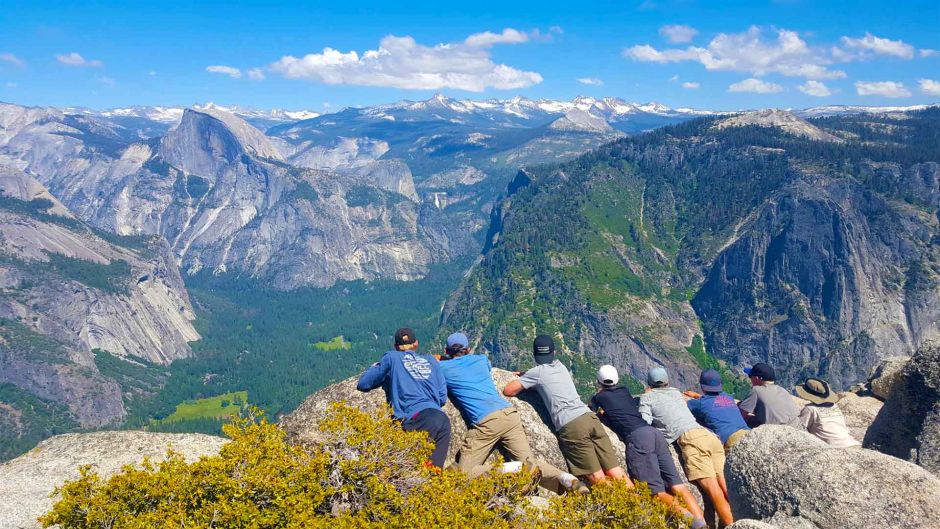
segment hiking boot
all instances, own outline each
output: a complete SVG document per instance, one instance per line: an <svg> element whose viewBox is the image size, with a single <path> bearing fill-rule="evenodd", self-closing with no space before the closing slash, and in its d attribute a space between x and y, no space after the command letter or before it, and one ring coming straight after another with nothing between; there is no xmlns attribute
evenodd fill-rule
<svg viewBox="0 0 940 529"><path fill-rule="evenodd" d="M572 486L571 488L566 491L567 494L571 494L580 495L590 494L590 490L584 482L578 479Z"/></svg>
<svg viewBox="0 0 940 529"><path fill-rule="evenodd" d="M530 478L522 488L522 495L528 495L536 490L542 478L542 470L537 466L524 463L520 472L527 475Z"/></svg>

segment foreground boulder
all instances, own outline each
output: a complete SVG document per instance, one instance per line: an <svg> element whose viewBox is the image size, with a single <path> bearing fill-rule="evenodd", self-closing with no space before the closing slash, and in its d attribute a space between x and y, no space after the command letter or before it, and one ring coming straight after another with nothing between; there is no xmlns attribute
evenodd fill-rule
<svg viewBox="0 0 940 529"><path fill-rule="evenodd" d="M870 450L832 448L806 432L784 426L764 426L754 430L730 451L727 462L726 473L732 506L737 517L763 519L781 528L812 527L820 529L877 528L936 529L940 510L940 480L916 465ZM790 520L785 525L777 520Z"/></svg>
<svg viewBox="0 0 940 529"><path fill-rule="evenodd" d="M921 347L903 369L901 378L893 385L890 396L867 433L864 442L865 446L915 463L940 476L940 342L932 342Z"/></svg>
<svg viewBox="0 0 940 529"><path fill-rule="evenodd" d="M302 443L316 443L319 439L318 424L326 416L329 403L343 401L352 406L367 410L373 410L386 404L384 391L378 389L365 394L356 389L357 377L353 377L323 389L308 397L296 410L280 419L280 424L292 440ZM546 409L537 394L525 392L518 398L507 398L519 411L524 428L535 456L565 470L566 464L558 446L557 438L550 426L551 422ZM452 440L447 462L452 461L460 442L467 430L464 422L456 408L449 401L443 409L450 419L452 427ZM516 378L512 373L501 369L492 369L493 381L499 390ZM623 460L625 448L613 432L607 430L619 458Z"/></svg>
<svg viewBox="0 0 940 529"><path fill-rule="evenodd" d="M896 385L904 379L903 373L911 357L903 356L898 357L890 357L880 362L874 369L868 383L868 386L872 394L883 400L889 399Z"/></svg>
<svg viewBox="0 0 940 529"><path fill-rule="evenodd" d="M840 393L841 400L837 403L844 415L847 426L852 436L860 442L864 442L865 437L868 430L873 423L876 417L884 405L882 401L872 396L862 395L850 392Z"/></svg>
<svg viewBox="0 0 940 529"><path fill-rule="evenodd" d="M0 529L40 528L36 518L50 510L55 500L50 496L56 487L79 476L79 466L88 465L105 479L118 472L124 465L137 464L147 457L154 461L162 460L170 448L180 453L190 462L202 456L215 455L227 439L201 434L176 434L130 431L109 431L83 434L66 434L47 439L29 452L0 466Z"/></svg>

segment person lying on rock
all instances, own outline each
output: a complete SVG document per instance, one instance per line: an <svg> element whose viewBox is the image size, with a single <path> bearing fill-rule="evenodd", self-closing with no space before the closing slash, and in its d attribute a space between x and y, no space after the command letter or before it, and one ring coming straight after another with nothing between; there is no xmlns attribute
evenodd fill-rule
<svg viewBox="0 0 940 529"><path fill-rule="evenodd" d="M831 390L827 382L817 378L808 378L803 384L796 386L795 390L798 396L810 402L800 412L799 417L802 424L809 432L834 448L861 448L861 443L852 437L846 424L844 416L838 404L840 397Z"/></svg>
<svg viewBox="0 0 940 529"><path fill-rule="evenodd" d="M536 366L523 373L517 372L520 378L507 384L503 391L504 396L513 397L526 390L536 389L550 413L554 429L559 439L559 445L572 473L585 479L592 485L611 479L624 480L632 484L620 464L607 433L596 415L582 402L567 368L555 358L555 348L553 340L548 335L539 335L533 342L533 353Z"/></svg>
<svg viewBox="0 0 940 529"><path fill-rule="evenodd" d="M571 492L587 493L588 489L577 477L561 470L546 462L535 458L524 430L519 413L514 406L499 394L492 378L492 367L487 357L470 353L468 336L459 332L448 336L446 349L441 357L440 369L447 383L448 396L460 413L466 423L468 430L459 447L454 465L475 478L492 468L485 462L495 449L500 449L533 473L541 486L555 493ZM519 464L506 463L503 470L516 470Z"/></svg>
<svg viewBox="0 0 940 529"><path fill-rule="evenodd" d="M786 425L800 429L804 429L799 417L799 410L790 393L785 389L775 384L775 371L771 365L764 363L757 363L751 368L743 370L749 376L752 386L752 390L748 396L738 404L741 414L749 426L753 428L766 424Z"/></svg>
<svg viewBox="0 0 940 529"><path fill-rule="evenodd" d="M380 361L372 365L360 378L357 385L359 391L366 392L384 386L387 400L392 407L394 416L405 431L425 431L434 445L430 463L439 468L443 467L448 451L451 438L451 426L449 418L441 409L447 398L446 383L435 357L417 352L419 344L413 329L402 327L396 332L394 338L394 349L385 353Z"/></svg>
<svg viewBox="0 0 940 529"><path fill-rule="evenodd" d="M639 399L639 411L644 421L660 430L668 442L676 444L681 456L681 460L687 479L696 485L702 494L706 509L706 520L711 521L714 517L708 517L712 507L717 514L722 526L730 526L734 520L728 498L727 486L724 474L725 452L722 442L715 434L698 424L688 407L684 396L678 389L670 386L667 371L660 366L650 370L647 377L649 388Z"/></svg>
<svg viewBox="0 0 940 529"><path fill-rule="evenodd" d="M591 399L589 406L598 416L602 423L615 432L626 447L625 457L629 476L632 480L646 482L653 495L680 514L691 519L693 529L701 528L706 526L703 512L677 470L667 443L662 433L645 422L639 411L638 402L626 387L618 385L619 375L614 366L604 365L598 370L597 379L599 390ZM676 500L675 496L681 496L689 508L685 509Z"/></svg>
<svg viewBox="0 0 940 529"><path fill-rule="evenodd" d="M722 391L722 380L720 375L714 368L702 372L700 376L700 385L703 395L690 392L683 393L692 399L687 402L688 407L699 424L703 425L718 436L727 450L739 441L750 429L745 422L732 396Z"/></svg>

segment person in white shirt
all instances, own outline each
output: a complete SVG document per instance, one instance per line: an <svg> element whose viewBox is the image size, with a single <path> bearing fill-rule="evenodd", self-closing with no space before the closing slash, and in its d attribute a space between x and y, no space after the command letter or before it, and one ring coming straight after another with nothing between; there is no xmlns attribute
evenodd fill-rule
<svg viewBox="0 0 940 529"><path fill-rule="evenodd" d="M802 398L811 402L801 410L799 418L806 430L834 448L861 448L861 443L852 437L845 422L845 418L838 404L840 397L831 391L830 387L825 381L815 378L810 378L795 388L796 393Z"/></svg>

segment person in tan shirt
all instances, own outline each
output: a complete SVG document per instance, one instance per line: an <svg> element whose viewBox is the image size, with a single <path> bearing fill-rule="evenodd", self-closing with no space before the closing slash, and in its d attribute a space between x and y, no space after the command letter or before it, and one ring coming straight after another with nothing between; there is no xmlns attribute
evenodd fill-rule
<svg viewBox="0 0 940 529"><path fill-rule="evenodd" d="M795 388L796 393L802 398L811 402L800 411L799 419L808 432L835 448L861 448L861 443L852 437L845 422L845 418L838 404L839 396L831 391L829 384L819 378L810 378Z"/></svg>

